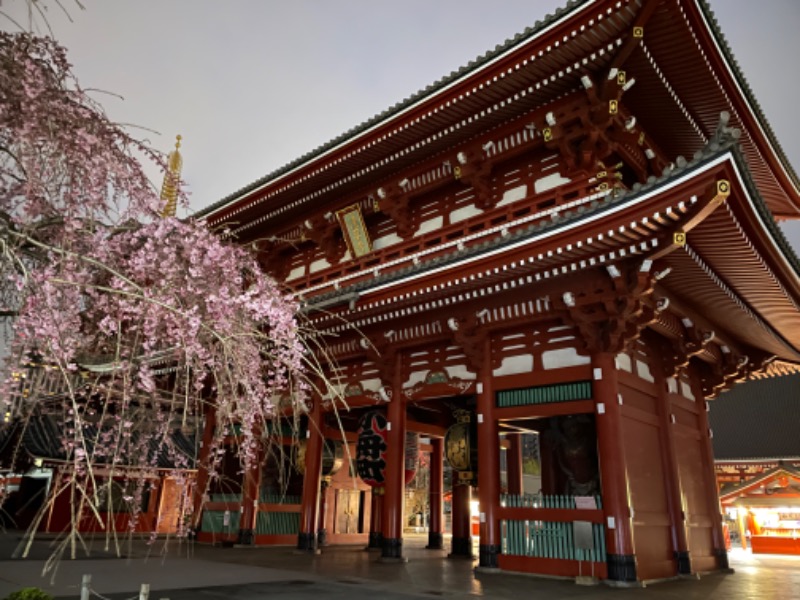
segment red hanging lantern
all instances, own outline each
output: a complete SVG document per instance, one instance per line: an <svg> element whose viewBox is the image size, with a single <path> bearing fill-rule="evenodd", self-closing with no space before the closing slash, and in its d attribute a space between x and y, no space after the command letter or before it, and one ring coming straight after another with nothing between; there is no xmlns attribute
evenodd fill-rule
<svg viewBox="0 0 800 600"><path fill-rule="evenodd" d="M474 483L477 477L478 461L476 425L470 412L465 410L457 410L456 414L457 422L447 430L444 442L444 450L445 456L452 469L457 473L458 480L462 482Z"/></svg>
<svg viewBox="0 0 800 600"><path fill-rule="evenodd" d="M370 411L363 415L359 422L358 436L356 448L356 466L359 477L367 484L373 487L383 487L385 479L386 456L388 432L386 416L380 411Z"/></svg>
<svg viewBox="0 0 800 600"><path fill-rule="evenodd" d="M360 418L356 451L356 468L359 476L364 482L373 487L382 487L385 482L386 456L388 445L388 436L387 419L382 411L370 411ZM407 486L414 478L418 469L419 459L419 437L417 433L408 432L406 436L404 464L404 481Z"/></svg>

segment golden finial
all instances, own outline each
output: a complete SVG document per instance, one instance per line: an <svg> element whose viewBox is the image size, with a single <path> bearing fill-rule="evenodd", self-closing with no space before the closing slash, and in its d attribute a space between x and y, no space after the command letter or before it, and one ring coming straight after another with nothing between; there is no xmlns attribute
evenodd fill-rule
<svg viewBox="0 0 800 600"><path fill-rule="evenodd" d="M179 150L181 144L182 136L177 134L176 138L175 149L169 154L160 197L165 203L161 213L162 217L176 216L177 201L180 183L180 177L183 160Z"/></svg>

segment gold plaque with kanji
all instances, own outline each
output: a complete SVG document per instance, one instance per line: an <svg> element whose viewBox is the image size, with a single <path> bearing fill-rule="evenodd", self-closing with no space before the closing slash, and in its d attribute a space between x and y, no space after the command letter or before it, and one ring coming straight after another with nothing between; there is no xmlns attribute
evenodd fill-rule
<svg viewBox="0 0 800 600"><path fill-rule="evenodd" d="M366 255L372 251L371 242L360 208L359 204L354 204L344 209L337 211L336 215L343 232L343 236L352 256L356 258Z"/></svg>

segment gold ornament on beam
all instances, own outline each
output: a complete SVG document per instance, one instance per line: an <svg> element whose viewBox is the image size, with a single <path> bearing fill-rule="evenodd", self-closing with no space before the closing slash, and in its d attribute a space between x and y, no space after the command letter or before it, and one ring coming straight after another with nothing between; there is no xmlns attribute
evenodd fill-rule
<svg viewBox="0 0 800 600"><path fill-rule="evenodd" d="M160 197L165 203L161 213L162 217L176 217L177 200L180 184L180 177L182 168L183 160L179 150L181 143L182 136L177 134L176 139L175 149L169 154L167 162L167 169L164 175Z"/></svg>
<svg viewBox="0 0 800 600"><path fill-rule="evenodd" d="M730 195L731 191L730 181L724 179L716 181L716 198L718 205L726 201Z"/></svg>

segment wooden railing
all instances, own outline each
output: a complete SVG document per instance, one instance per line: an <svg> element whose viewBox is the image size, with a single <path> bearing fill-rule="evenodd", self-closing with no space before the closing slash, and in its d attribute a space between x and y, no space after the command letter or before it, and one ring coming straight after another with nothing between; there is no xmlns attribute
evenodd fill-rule
<svg viewBox="0 0 800 600"><path fill-rule="evenodd" d="M259 502L256 523L256 535L297 535L299 528L300 506L300 498L296 496L289 496L262 493ZM240 494L212 494L209 501L205 504L201 524L201 532L209 534L216 534L225 536L238 534L242 500Z"/></svg>
<svg viewBox="0 0 800 600"><path fill-rule="evenodd" d="M588 497L588 504L597 508L577 508L575 496L557 495L502 495L499 516L501 520L502 552L499 565L504 569L563 576L592 575L604 577L606 570L605 530L600 496ZM591 544L577 543L574 531L576 521L589 522L591 526Z"/></svg>

